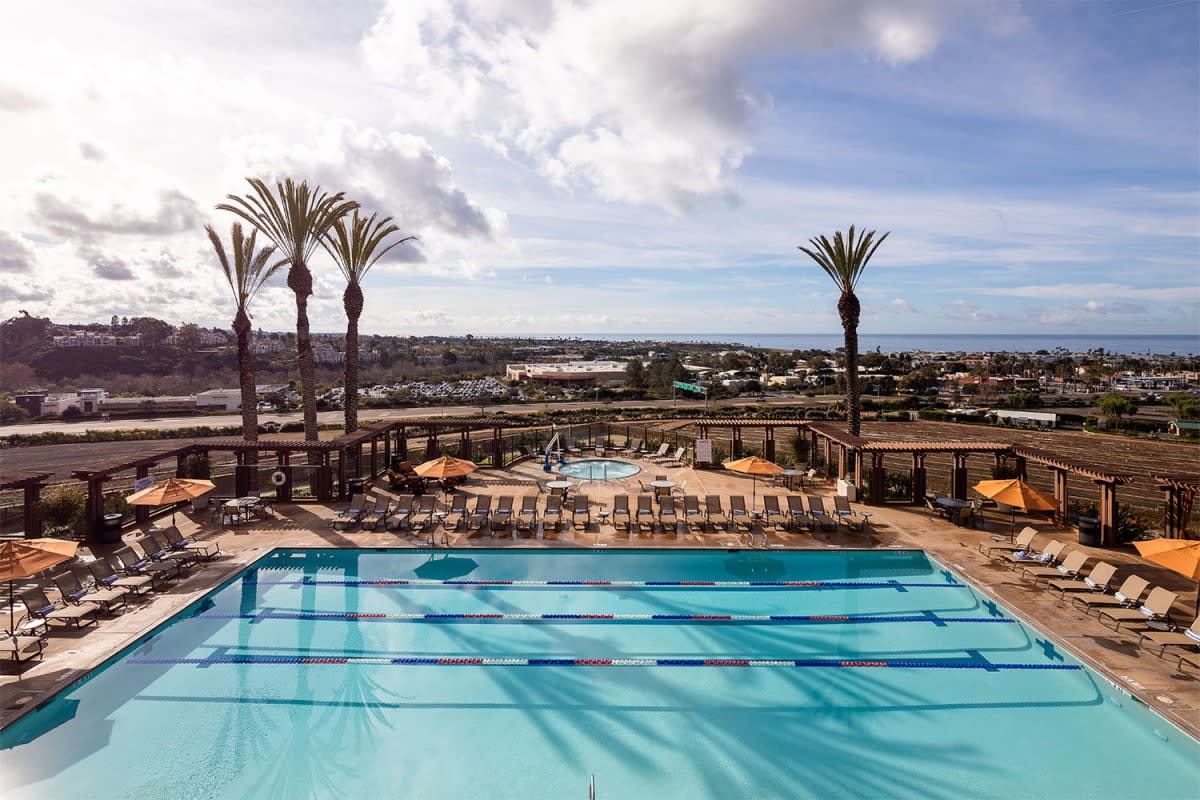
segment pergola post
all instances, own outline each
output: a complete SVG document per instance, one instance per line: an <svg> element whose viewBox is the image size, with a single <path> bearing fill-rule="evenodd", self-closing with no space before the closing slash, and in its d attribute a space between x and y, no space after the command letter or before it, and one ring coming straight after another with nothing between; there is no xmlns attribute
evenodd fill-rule
<svg viewBox="0 0 1200 800"><path fill-rule="evenodd" d="M1060 524L1066 524L1068 517L1069 494L1068 485L1068 471L1052 468L1054 494L1056 501L1056 507L1054 513L1054 520Z"/></svg>
<svg viewBox="0 0 1200 800"><path fill-rule="evenodd" d="M1119 536L1118 523L1118 505L1116 497L1116 485L1110 481L1096 481L1099 489L1099 507L1101 542L1102 546L1108 547L1117 545Z"/></svg>
<svg viewBox="0 0 1200 800"><path fill-rule="evenodd" d="M837 476L839 480L844 480L847 474L846 467L846 449L844 445L839 444L837 454Z"/></svg>
<svg viewBox="0 0 1200 800"><path fill-rule="evenodd" d="M774 429L770 427L764 427L764 458L769 461L775 461L775 450Z"/></svg>
<svg viewBox="0 0 1200 800"><path fill-rule="evenodd" d="M927 478L925 463L925 454L914 452L910 454L912 459L910 487L911 491L910 503L917 505L923 504L926 492Z"/></svg>
<svg viewBox="0 0 1200 800"><path fill-rule="evenodd" d="M370 443L370 477L373 479L379 472L377 463L378 453L378 443L377 436L372 436Z"/></svg>
<svg viewBox="0 0 1200 800"><path fill-rule="evenodd" d="M465 460L471 460L471 442L469 429L465 428L460 432L459 458Z"/></svg>
<svg viewBox="0 0 1200 800"><path fill-rule="evenodd" d="M503 465L503 447L502 428L498 426L493 428L492 443L492 464L493 468L501 468Z"/></svg>
<svg viewBox="0 0 1200 800"><path fill-rule="evenodd" d="M106 477L96 477L87 479L88 491L86 510L86 535L89 542L96 543L100 541L103 525L104 507L103 484Z"/></svg>
<svg viewBox="0 0 1200 800"><path fill-rule="evenodd" d="M140 525L144 524L149 520L150 506L139 505L135 507L135 521ZM145 465L141 465L136 468L135 475L138 480L149 476L149 466Z"/></svg>
<svg viewBox="0 0 1200 800"><path fill-rule="evenodd" d="M731 430L731 448L732 452L731 457L735 459L741 458L743 454L743 449L741 437L741 430L737 427L733 427Z"/></svg>
<svg viewBox="0 0 1200 800"><path fill-rule="evenodd" d="M40 480L24 484L23 526L25 538L39 538L44 534L43 521L38 510L42 485Z"/></svg>
<svg viewBox="0 0 1200 800"><path fill-rule="evenodd" d="M391 466L392 434L391 429L389 428L384 432L383 439L383 469L379 471L387 470Z"/></svg>
<svg viewBox="0 0 1200 800"><path fill-rule="evenodd" d="M1019 455L1015 457L1017 477L1018 478L1023 481L1027 479L1027 461L1025 457Z"/></svg>
<svg viewBox="0 0 1200 800"><path fill-rule="evenodd" d="M400 461L404 461L408 460L408 442L405 428L401 427L398 432L397 451L396 456Z"/></svg>
<svg viewBox="0 0 1200 800"><path fill-rule="evenodd" d="M872 453L872 464L870 472L870 487L868 503L875 505L882 505L885 501L886 469L884 465L884 453Z"/></svg>
<svg viewBox="0 0 1200 800"><path fill-rule="evenodd" d="M953 455L953 464L951 474L951 496L957 499L966 500L968 481L968 473L967 466L969 457L969 453L961 453L955 452Z"/></svg>
<svg viewBox="0 0 1200 800"><path fill-rule="evenodd" d="M863 472L864 454L860 451L855 449L850 451L852 466L853 481L855 486L861 490L863 483ZM880 456L880 464L882 467L882 453Z"/></svg>
<svg viewBox="0 0 1200 800"><path fill-rule="evenodd" d="M186 477L184 476L185 470L185 461L189 454L190 453L181 452L176 454L176 467L175 476L181 478Z"/></svg>

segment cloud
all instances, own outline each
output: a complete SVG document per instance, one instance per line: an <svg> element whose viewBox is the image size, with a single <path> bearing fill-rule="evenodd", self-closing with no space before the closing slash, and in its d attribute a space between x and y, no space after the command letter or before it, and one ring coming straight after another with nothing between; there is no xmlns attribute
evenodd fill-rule
<svg viewBox="0 0 1200 800"><path fill-rule="evenodd" d="M902 298L895 298L890 303L890 308L894 311L908 313L916 313L917 309L908 301Z"/></svg>
<svg viewBox="0 0 1200 800"><path fill-rule="evenodd" d="M553 280L552 276L548 275L545 275L544 279L544 283L547 285L551 285L553 284Z"/></svg>
<svg viewBox="0 0 1200 800"><path fill-rule="evenodd" d="M1087 298L1091 300L1099 295L1113 295L1150 301L1177 301L1185 299L1200 298L1200 284L1195 285L1164 287L1139 287L1123 284L1081 281L1078 283L1028 285L977 289L982 293L992 295L1032 298L1079 299Z"/></svg>
<svg viewBox="0 0 1200 800"><path fill-rule="evenodd" d="M21 287L4 282L0 287L0 302L47 303L54 299L54 293L52 289L36 285Z"/></svg>
<svg viewBox="0 0 1200 800"><path fill-rule="evenodd" d="M32 271L36 263L36 256L33 249L19 238L0 230L0 273L28 273Z"/></svg>
<svg viewBox="0 0 1200 800"><path fill-rule="evenodd" d="M43 104L35 97L15 87L0 85L0 112L25 112L39 110Z"/></svg>
<svg viewBox="0 0 1200 800"><path fill-rule="evenodd" d="M973 304L962 299L951 300L950 306L957 312L945 315L952 319L966 319L976 322L985 322L998 320L1003 317L1000 313L993 311L979 308Z"/></svg>
<svg viewBox="0 0 1200 800"><path fill-rule="evenodd" d="M1141 304L1122 301L1110 302L1103 302L1090 299L1079 308L1088 313L1105 315L1110 314L1127 314L1146 313L1147 307Z"/></svg>
<svg viewBox="0 0 1200 800"><path fill-rule="evenodd" d="M1044 311L1036 314L1035 318L1037 322L1046 325L1053 325L1058 326L1072 324L1076 322L1075 316L1069 313L1058 311Z"/></svg>
<svg viewBox="0 0 1200 800"><path fill-rule="evenodd" d="M201 224L201 217L194 201L178 190L167 190L148 196L139 196L143 207L133 207L119 203L113 203L101 208L87 208L88 203L78 198L68 198L46 191L37 193L33 199L32 219L38 224L53 233L68 239L90 241L101 235L163 236L198 228Z"/></svg>
<svg viewBox="0 0 1200 800"><path fill-rule="evenodd" d="M85 159L95 161L102 161L106 158L104 152L97 146L91 142L81 141L79 144L79 149L81 156Z"/></svg>
<svg viewBox="0 0 1200 800"><path fill-rule="evenodd" d="M89 254L89 264L95 276L104 280L121 281L130 281L135 279L135 275L128 262L118 256L94 251Z"/></svg>

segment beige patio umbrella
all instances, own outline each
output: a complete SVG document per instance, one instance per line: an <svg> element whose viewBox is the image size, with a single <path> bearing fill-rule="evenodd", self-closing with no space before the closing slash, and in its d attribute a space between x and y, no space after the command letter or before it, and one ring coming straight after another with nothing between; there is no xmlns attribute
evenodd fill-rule
<svg viewBox="0 0 1200 800"><path fill-rule="evenodd" d="M172 505L197 498L213 490L215 486L211 481L200 479L192 479L172 477L127 496L125 501L133 505L159 506L171 504ZM172 514L172 525L174 525L174 508Z"/></svg>
<svg viewBox="0 0 1200 800"><path fill-rule="evenodd" d="M725 462L724 466L727 470L752 475L752 493L751 510L754 510L756 494L756 483L758 475L771 476L778 475L785 471L783 467L757 456L749 456L737 460Z"/></svg>
<svg viewBox="0 0 1200 800"><path fill-rule="evenodd" d="M14 630L14 580L30 577L73 558L78 547L78 542L52 538L38 538L34 539L7 540L0 545L0 580L7 580L9 584L10 631Z"/></svg>
<svg viewBox="0 0 1200 800"><path fill-rule="evenodd" d="M478 467L474 462L449 456L440 457L415 466L414 471L423 477L442 481L444 500L446 495L446 489L444 481L449 478L456 478L463 477L475 471Z"/></svg>
<svg viewBox="0 0 1200 800"><path fill-rule="evenodd" d="M1042 492L1019 479L983 480L973 487L974 491L995 501L1009 506L1011 510L1010 527L1010 537L1015 527L1015 512L1018 507L1024 511L1049 511L1057 508L1057 502L1055 498Z"/></svg>

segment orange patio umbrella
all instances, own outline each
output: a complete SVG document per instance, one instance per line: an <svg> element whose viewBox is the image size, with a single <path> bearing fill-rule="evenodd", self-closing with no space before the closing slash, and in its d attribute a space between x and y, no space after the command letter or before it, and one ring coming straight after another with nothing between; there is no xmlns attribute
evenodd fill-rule
<svg viewBox="0 0 1200 800"><path fill-rule="evenodd" d="M1184 576L1200 582L1200 540L1190 540L1157 538L1149 540L1132 542L1141 556L1148 561L1168 568ZM1197 615L1200 616L1200 586L1198 586L1197 603Z"/></svg>
<svg viewBox="0 0 1200 800"><path fill-rule="evenodd" d="M52 538L37 538L4 541L0 546L0 580L8 580L9 586L10 631L14 630L14 580L30 577L73 558L78 547L78 542Z"/></svg>
<svg viewBox="0 0 1200 800"><path fill-rule="evenodd" d="M458 477L463 477L475 471L478 467L475 463L450 456L443 456L423 463L414 468L415 472L423 477L441 480Z"/></svg>
<svg viewBox="0 0 1200 800"><path fill-rule="evenodd" d="M1019 508L1025 511L1049 511L1057 508L1057 502L1055 498L1033 487L1019 479L983 480L973 487L974 491L997 502L1008 506L1012 509L1010 521L1010 536L1015 527L1015 510Z"/></svg>
<svg viewBox="0 0 1200 800"><path fill-rule="evenodd" d="M755 505L757 476L761 475L770 476L778 475L785 471L783 467L757 456L749 456L736 460L727 462L723 465L727 470L752 475L752 495L751 510Z"/></svg>
<svg viewBox="0 0 1200 800"><path fill-rule="evenodd" d="M200 479L192 479L172 477L127 496L125 501L133 505L159 506L171 504L172 505L197 498L213 490L215 486L211 481ZM174 524L174 511L172 511L172 524Z"/></svg>

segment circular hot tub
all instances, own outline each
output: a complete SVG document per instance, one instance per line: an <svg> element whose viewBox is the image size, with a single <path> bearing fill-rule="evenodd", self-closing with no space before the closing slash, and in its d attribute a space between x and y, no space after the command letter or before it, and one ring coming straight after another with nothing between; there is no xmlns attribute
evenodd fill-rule
<svg viewBox="0 0 1200 800"><path fill-rule="evenodd" d="M571 462L560 467L558 473L564 476L586 480L610 480L630 477L640 472L641 468L635 464L617 459L584 459Z"/></svg>

